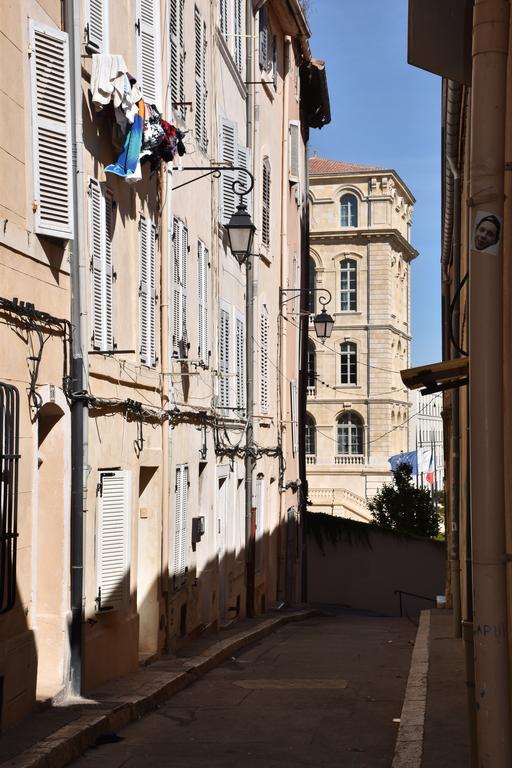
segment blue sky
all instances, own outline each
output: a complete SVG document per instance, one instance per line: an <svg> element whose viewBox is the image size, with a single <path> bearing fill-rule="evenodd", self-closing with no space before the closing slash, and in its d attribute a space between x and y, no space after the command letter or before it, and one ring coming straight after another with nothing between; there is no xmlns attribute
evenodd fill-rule
<svg viewBox="0 0 512 768"><path fill-rule="evenodd" d="M407 64L407 0L310 0L309 20L312 31L311 45L313 56L326 61L332 120L330 125L310 133L310 150L317 150L320 156L343 161L394 168L401 176L416 198L411 241L420 254L412 266L412 364L416 365L441 360L440 254L440 133L441 79Z"/></svg>

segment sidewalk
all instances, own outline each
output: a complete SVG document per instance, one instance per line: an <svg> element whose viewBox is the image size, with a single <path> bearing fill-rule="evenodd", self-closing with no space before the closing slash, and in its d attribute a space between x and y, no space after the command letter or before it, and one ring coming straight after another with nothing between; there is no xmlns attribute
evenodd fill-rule
<svg viewBox="0 0 512 768"><path fill-rule="evenodd" d="M254 619L244 619L226 631L197 640L177 655L163 658L122 679L113 681L90 693L88 700L54 706L44 705L19 724L1 735L0 744L0 765L4 768L60 768L75 759L103 735L111 733L142 717L170 696L186 687L241 649L265 637L284 624L305 619L315 615L316 611L300 610L270 614Z"/></svg>

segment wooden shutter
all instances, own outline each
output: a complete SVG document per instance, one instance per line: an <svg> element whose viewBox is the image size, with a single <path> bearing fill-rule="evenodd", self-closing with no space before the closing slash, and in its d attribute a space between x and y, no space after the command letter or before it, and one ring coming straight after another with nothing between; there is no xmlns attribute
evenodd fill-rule
<svg viewBox="0 0 512 768"><path fill-rule="evenodd" d="M203 242L199 239L198 244L198 292L199 314L198 347L198 353L199 361L207 368L209 364L208 345L208 286L209 256L207 248Z"/></svg>
<svg viewBox="0 0 512 768"><path fill-rule="evenodd" d="M36 206L35 215L35 231L39 234L69 239L73 239L73 213L71 145L70 90L68 52L68 35L59 30L44 26L30 20L29 34L30 40L30 62L32 109L34 201Z"/></svg>
<svg viewBox="0 0 512 768"><path fill-rule="evenodd" d="M139 322L140 344L140 356L141 362L149 366L155 366L156 362L156 245L156 230L150 219L141 216L139 224L139 264L140 272L139 295Z"/></svg>
<svg viewBox="0 0 512 768"><path fill-rule="evenodd" d="M137 0L137 49L138 81L141 86L143 97L147 103L160 105L160 56L159 33L159 0Z"/></svg>
<svg viewBox="0 0 512 768"><path fill-rule="evenodd" d="M236 406L241 411L245 411L246 389L246 379L245 348L246 343L245 334L245 322L241 316L236 316L236 336L235 340L236 358Z"/></svg>
<svg viewBox="0 0 512 768"><path fill-rule="evenodd" d="M97 597L101 599L97 607L121 607L127 604L129 595L131 507L131 472L127 470L99 471L97 516L96 523L96 547Z"/></svg>
<svg viewBox="0 0 512 768"><path fill-rule="evenodd" d="M206 152L208 141L207 142L206 106L207 85L206 78L206 62L207 58L206 43L206 24L196 7L195 10L194 18L195 24L195 131L196 139L200 148Z"/></svg>
<svg viewBox="0 0 512 768"><path fill-rule="evenodd" d="M219 373L220 405L224 408L229 408L230 402L229 382L230 364L230 315L228 311L221 308L220 313L219 351Z"/></svg>
<svg viewBox="0 0 512 768"><path fill-rule="evenodd" d="M270 170L270 163L268 157L265 157L263 162L262 175L262 243L268 246L270 243L270 185L271 181Z"/></svg>
<svg viewBox="0 0 512 768"><path fill-rule="evenodd" d="M86 5L86 47L96 53L104 53L108 52L108 40L109 36L108 15L108 4L109 0L87 0Z"/></svg>
<svg viewBox="0 0 512 768"><path fill-rule="evenodd" d="M221 117L220 124L220 135L219 139L220 151L220 160L232 166L236 165L237 161L237 147L236 138L237 128L236 123L224 117ZM219 182L220 186L220 218L223 224L228 223L231 216L235 211L237 200L232 186L235 179L235 171L226 170L222 172Z"/></svg>
<svg viewBox="0 0 512 768"><path fill-rule="evenodd" d="M300 132L300 123L297 121L290 121L289 126L289 181L298 182L300 178L300 156L299 152Z"/></svg>
<svg viewBox="0 0 512 768"><path fill-rule="evenodd" d="M183 103L185 101L184 78L184 62L185 58L184 45L184 0L169 0L169 29L170 51L170 88L172 107L184 120L186 117L186 109ZM174 106L177 102L181 102L179 106Z"/></svg>
<svg viewBox="0 0 512 768"><path fill-rule="evenodd" d="M244 146L238 144L237 153L236 165L251 171L251 150ZM247 188L250 182L250 178L244 171L238 171L237 178L241 189ZM243 200L250 215L252 211L252 193L243 197ZM239 202L239 197L235 195L235 209Z"/></svg>
<svg viewBox="0 0 512 768"><path fill-rule="evenodd" d="M171 536L174 535L174 547L170 541L170 551L173 551L171 574L174 580L175 589L181 586L186 574L186 546L187 516L188 492L188 465L177 465L176 470L175 501L175 515L174 530L169 526Z"/></svg>
<svg viewBox="0 0 512 768"><path fill-rule="evenodd" d="M269 409L269 367L268 354L269 332L269 327L268 312L265 306L260 315L260 403L262 412L267 413Z"/></svg>
<svg viewBox="0 0 512 768"><path fill-rule="evenodd" d="M113 273L112 246L113 224L113 202L110 190L105 190L97 180L91 179L89 186L89 199L90 243L92 286L91 288L92 304L93 348L100 350L112 350L114 345L113 340L113 310L112 293Z"/></svg>

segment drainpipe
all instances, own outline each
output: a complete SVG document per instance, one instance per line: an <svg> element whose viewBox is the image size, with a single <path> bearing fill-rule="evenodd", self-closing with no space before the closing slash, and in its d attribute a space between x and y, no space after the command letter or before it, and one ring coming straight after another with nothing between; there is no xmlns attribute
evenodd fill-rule
<svg viewBox="0 0 512 768"><path fill-rule="evenodd" d="M75 230L70 263L72 343L72 393L77 394L88 391L88 364L87 347L88 329L86 283L87 275L84 214L85 206L83 152L83 127L82 116L80 0L65 0L65 27L69 34L72 132L73 192L73 210ZM84 598L83 592L84 574L84 512L87 503L88 445L88 409L83 400L73 399L71 407L71 454L72 464L71 487L71 575L70 675L67 692L72 696L79 696L83 689L83 620Z"/></svg>
<svg viewBox="0 0 512 768"><path fill-rule="evenodd" d="M479 768L508 768L512 763L510 719L506 584L505 519L504 501L502 344L503 340L503 268L502 245L500 241L497 254L475 250L470 243L469 261L470 265L470 392L471 482L474 614L474 633L478 758ZM475 0L473 21L473 60L471 106L472 111L469 197L471 234L482 211L504 217L505 109L508 41L509 5L508 0Z"/></svg>

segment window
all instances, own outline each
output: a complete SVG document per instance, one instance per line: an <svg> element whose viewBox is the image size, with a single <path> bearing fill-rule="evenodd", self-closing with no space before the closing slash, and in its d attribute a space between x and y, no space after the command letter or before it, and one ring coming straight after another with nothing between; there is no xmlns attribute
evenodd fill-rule
<svg viewBox="0 0 512 768"><path fill-rule="evenodd" d="M209 253L204 243L200 239L198 242L198 344L198 354L199 360L204 367L209 367L208 330L208 293Z"/></svg>
<svg viewBox="0 0 512 768"><path fill-rule="evenodd" d="M230 388L229 384L230 364L230 334L231 330L230 318L230 314L227 309L221 308L220 313L219 344L219 400L221 408L229 409L230 403Z"/></svg>
<svg viewBox="0 0 512 768"><path fill-rule="evenodd" d="M316 426L314 418L308 413L305 420L305 452L306 456L312 456L316 455Z"/></svg>
<svg viewBox="0 0 512 768"><path fill-rule="evenodd" d="M170 86L171 106L183 120L186 116L184 78L185 57L184 42L184 0L170 0L169 10L170 74Z"/></svg>
<svg viewBox="0 0 512 768"><path fill-rule="evenodd" d="M363 455L363 436L364 432L363 423L361 417L353 412L348 412L340 416L337 421L337 454L342 455L360 456Z"/></svg>
<svg viewBox="0 0 512 768"><path fill-rule="evenodd" d="M316 274L316 267L314 259L310 256L308 259L308 292L306 302L306 311L310 314L314 314L316 305L315 298Z"/></svg>
<svg viewBox="0 0 512 768"><path fill-rule="evenodd" d="M265 157L263 161L262 176L262 243L267 246L270 244L270 194L271 174L270 163L268 157Z"/></svg>
<svg viewBox="0 0 512 768"><path fill-rule="evenodd" d="M357 345L352 342L345 342L340 345L341 373L340 384L357 384Z"/></svg>
<svg viewBox="0 0 512 768"><path fill-rule="evenodd" d="M159 31L160 5L159 0L137 0L137 20L136 24L137 42L137 79L141 86L143 96L145 103L160 105L160 47L159 42L160 38Z"/></svg>
<svg viewBox="0 0 512 768"><path fill-rule="evenodd" d="M111 607L118 608L126 605L129 597L131 508L131 472L127 470L100 470L97 494L98 498L97 506L96 559L97 588L96 605L98 611Z"/></svg>
<svg viewBox="0 0 512 768"><path fill-rule="evenodd" d="M109 28L108 24L109 18L108 0L86 0L86 48L94 53L106 53L109 49Z"/></svg>
<svg viewBox="0 0 512 768"><path fill-rule="evenodd" d="M0 614L6 613L14 607L16 599L16 567L18 534L17 525L18 495L19 433L19 392L14 386L0 383L0 472L2 495L2 503L0 507L0 530L2 546L0 548Z"/></svg>
<svg viewBox="0 0 512 768"><path fill-rule="evenodd" d="M156 365L156 280L155 276L156 266L155 262L156 254L156 230L150 218L141 217L139 224L139 263L140 272L139 295L140 358L142 363L152 367Z"/></svg>
<svg viewBox="0 0 512 768"><path fill-rule="evenodd" d="M341 197L340 204L340 225L343 227L357 227L358 223L358 215L357 200L354 194L346 194Z"/></svg>
<svg viewBox="0 0 512 768"><path fill-rule="evenodd" d="M112 295L113 275L112 252L113 218L113 204L111 192L96 180L91 179L89 185L90 262L92 278L92 324L93 328L92 341L94 350L103 350L108 351L114 349L113 330L113 316Z"/></svg>
<svg viewBox="0 0 512 768"><path fill-rule="evenodd" d="M237 166L251 170L251 157L249 148L237 144L237 124L225 117L221 117L219 141L220 153L220 160L228 165ZM229 222L231 215L235 212L239 199L233 188L233 183L236 179L240 183L241 190L248 187L248 175L243 171L236 172L231 170L225 170L219 179L220 189L220 218L223 224ZM251 194L243 198L249 212L251 212Z"/></svg>
<svg viewBox="0 0 512 768"><path fill-rule="evenodd" d="M340 311L344 312L349 311L357 311L357 265L354 259L344 259L340 265Z"/></svg>
<svg viewBox="0 0 512 768"><path fill-rule="evenodd" d="M35 211L35 232L42 235L71 239L73 235L73 210L71 144L70 91L68 53L68 35L58 30L31 21L29 29L31 93L32 105L34 205Z"/></svg>
<svg viewBox="0 0 512 768"><path fill-rule="evenodd" d="M207 61L206 24L196 7L194 12L195 26L195 135L200 149L206 152L208 144L207 133L207 87L206 64Z"/></svg>
<svg viewBox="0 0 512 768"><path fill-rule="evenodd" d="M308 395L315 394L316 390L316 382L317 378L316 367L316 354L315 347L312 341L308 341L307 358L307 389Z"/></svg>
<svg viewBox="0 0 512 768"><path fill-rule="evenodd" d="M268 312L265 306L260 314L260 338L259 342L260 346L260 404L262 413L267 413L269 409L269 366L268 353L269 331L269 325Z"/></svg>
<svg viewBox="0 0 512 768"><path fill-rule="evenodd" d="M245 412L246 392L246 378L245 349L246 340L245 333L245 320L239 315L237 315L235 325L235 332L236 336L235 340L236 360L236 407L241 412Z"/></svg>
<svg viewBox="0 0 512 768"><path fill-rule="evenodd" d="M189 478L189 474L188 465L184 464L176 466L175 501L175 517L174 530L169 526L170 533L174 535L174 542L170 541L169 551L173 555L168 557L171 565L170 574L175 589L179 588L185 579L187 571L187 543L186 539L187 529L187 513Z"/></svg>
<svg viewBox="0 0 512 768"><path fill-rule="evenodd" d="M180 359L185 359L188 355L187 312L187 280L188 242L188 231L181 219L173 218L173 225L172 283L172 355Z"/></svg>

